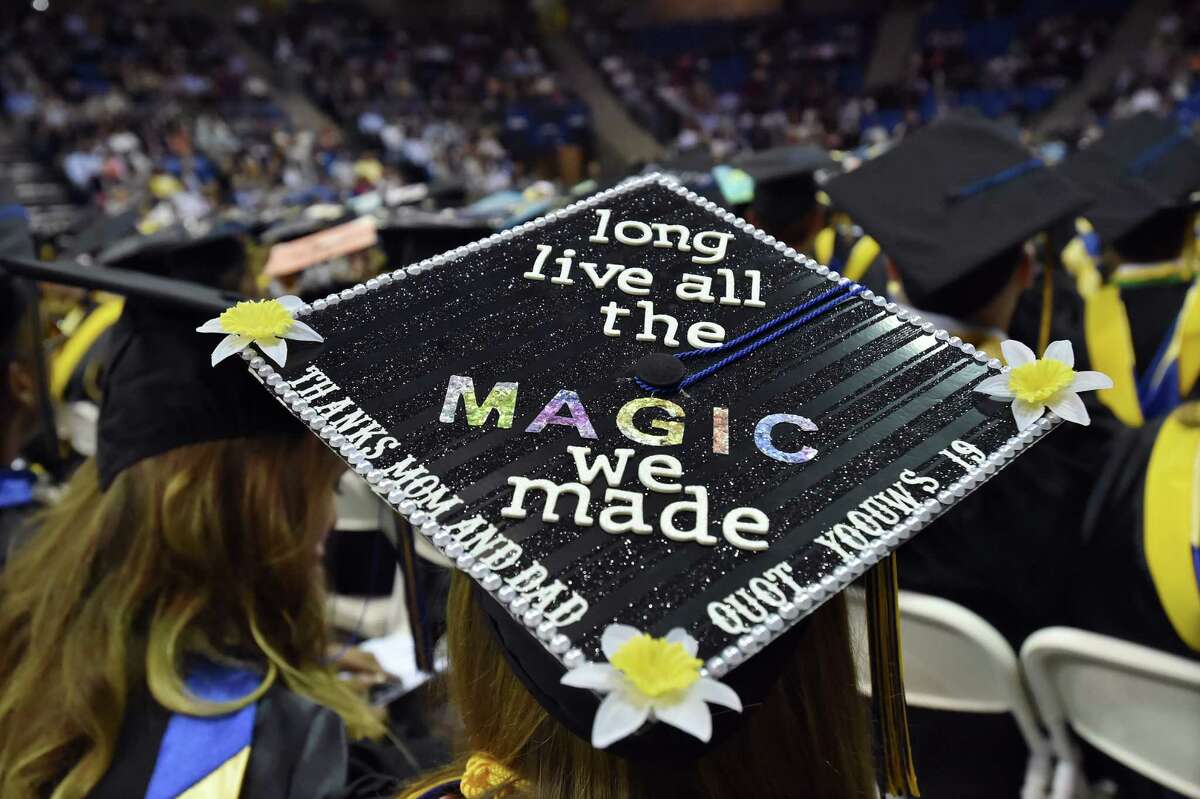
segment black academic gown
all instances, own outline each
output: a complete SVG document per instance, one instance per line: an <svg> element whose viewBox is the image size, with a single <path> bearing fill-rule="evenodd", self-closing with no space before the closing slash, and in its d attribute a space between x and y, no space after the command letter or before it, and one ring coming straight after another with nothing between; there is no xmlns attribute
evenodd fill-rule
<svg viewBox="0 0 1200 799"><path fill-rule="evenodd" d="M1069 621L1070 585L1067 577L1073 571L1081 544L1081 524L1099 465L1103 463L1116 424L1109 415L1085 394L1093 423L1089 428L1065 422L1010 463L1003 470L920 533L898 555L901 588L939 596L969 607L998 629L1017 651L1028 635L1041 628ZM1005 414L1008 406L984 400Z"/></svg>
<svg viewBox="0 0 1200 799"><path fill-rule="evenodd" d="M347 789L349 762L348 749L343 725L336 714L276 685L259 702L254 727L251 753L239 795L240 799L331 799L342 796ZM144 688L132 694L118 741L115 758L107 774L89 795L89 799L127 799L145 795L158 758L161 740L167 728L170 712L158 705Z"/></svg>
<svg viewBox="0 0 1200 799"><path fill-rule="evenodd" d="M1146 477L1151 454L1164 419L1159 419L1142 427L1123 430L1114 441L1111 456L1099 474L1084 518L1082 544L1074 573L1070 598L1070 625L1200 661L1200 654L1186 646L1176 633L1162 606L1150 572L1143 546L1143 503Z"/></svg>

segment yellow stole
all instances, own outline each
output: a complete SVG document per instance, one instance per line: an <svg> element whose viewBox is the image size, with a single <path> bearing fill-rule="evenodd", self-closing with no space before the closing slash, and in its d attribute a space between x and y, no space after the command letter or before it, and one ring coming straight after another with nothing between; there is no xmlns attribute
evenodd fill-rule
<svg viewBox="0 0 1200 799"><path fill-rule="evenodd" d="M1200 426L1185 424L1179 410L1166 419L1156 439L1149 463L1144 490L1143 531L1143 548L1156 592L1174 630L1189 648L1200 652L1200 498Z"/></svg>

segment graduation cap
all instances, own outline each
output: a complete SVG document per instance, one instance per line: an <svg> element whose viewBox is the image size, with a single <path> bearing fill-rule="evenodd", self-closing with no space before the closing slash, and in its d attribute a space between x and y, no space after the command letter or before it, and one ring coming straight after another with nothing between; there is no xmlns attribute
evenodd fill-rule
<svg viewBox="0 0 1200 799"><path fill-rule="evenodd" d="M181 226L174 226L151 234L129 236L101 250L94 259L101 265L132 270L142 273L213 286L236 288L242 278L245 265L245 249L242 240L242 230L239 226L223 225L208 230L198 235Z"/></svg>
<svg viewBox="0 0 1200 799"><path fill-rule="evenodd" d="M1066 158L1058 167L1061 172L1093 195L1095 200L1084 212L1104 243L1111 243L1161 211L1191 204L1190 195L1200 187L1200 144L1190 130L1173 120L1145 112L1132 117L1112 122L1101 139L1088 148Z"/></svg>
<svg viewBox="0 0 1200 799"><path fill-rule="evenodd" d="M494 226L488 220L459 215L451 211L432 212L413 208L400 208L395 210L390 218L380 226L379 237L389 264L396 266L415 263L435 254L467 244L496 231Z"/></svg>
<svg viewBox="0 0 1200 799"><path fill-rule="evenodd" d="M825 150L811 145L795 145L748 153L734 159L732 165L743 171L752 178L754 185L751 206L759 223L769 230L780 231L796 223L817 205L817 186L815 174L835 166L835 162Z"/></svg>
<svg viewBox="0 0 1200 799"><path fill-rule="evenodd" d="M122 470L141 460L189 444L243 437L298 434L300 427L271 397L256 389L246 371L231 364L211 365L211 343L195 332L197 326L241 299L240 295L209 286L144 272L64 261L46 262L0 255L0 268L10 274L35 280L121 294L127 298L122 315L112 329L111 349L102 380L103 395L97 438L96 460L102 486L107 487ZM170 257L127 257L121 261L152 269L164 266L170 271L183 262L189 270L194 256L182 248L151 249L158 256ZM219 271L219 265L210 264L210 270ZM207 251L208 242L196 246Z"/></svg>
<svg viewBox="0 0 1200 799"><path fill-rule="evenodd" d="M802 635L802 620L966 495L1059 421L1046 415L1019 431L1006 406L982 398L975 388L1002 375L1000 362L836 274L666 177L641 177L541 218L389 273L295 310L325 340L292 348L283 367L248 350L242 354L258 378L439 550L469 576L516 673L549 712L579 736L626 756L694 756L737 729L739 713L720 712L684 721L666 711L617 732L597 720L599 675L612 676L610 655L626 646L680 647L687 678L708 701L751 712ZM902 701L903 691L878 690L879 701ZM894 590L894 569L871 571Z"/></svg>
<svg viewBox="0 0 1200 799"><path fill-rule="evenodd" d="M1037 233L1082 211L1090 196L1024 149L1001 125L980 119L957 117L934 123L905 138L896 148L823 185L835 204L874 238L900 271L907 294L918 307L960 315L971 312L989 300L1011 276L1011 271L996 265L994 259L1017 247Z"/></svg>

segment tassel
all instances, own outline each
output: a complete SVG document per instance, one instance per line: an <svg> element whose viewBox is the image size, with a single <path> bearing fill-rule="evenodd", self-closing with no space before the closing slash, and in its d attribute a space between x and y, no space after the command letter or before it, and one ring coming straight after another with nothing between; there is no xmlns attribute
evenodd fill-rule
<svg viewBox="0 0 1200 799"><path fill-rule="evenodd" d="M1042 302L1038 344L1038 353L1044 353L1049 344L1053 310L1053 264L1048 262L1043 270Z"/></svg>
<svg viewBox="0 0 1200 799"><path fill-rule="evenodd" d="M398 521L396 532L396 543L404 585L405 603L413 639L415 663L420 670L430 674L434 673L434 643L431 638L422 584L421 566L415 551L412 527L405 521Z"/></svg>
<svg viewBox="0 0 1200 799"><path fill-rule="evenodd" d="M888 796L907 799L920 796L912 755L903 680L903 668L900 641L898 595L898 574L896 557L893 553L868 573L866 598L872 690L872 709L881 751L884 793Z"/></svg>

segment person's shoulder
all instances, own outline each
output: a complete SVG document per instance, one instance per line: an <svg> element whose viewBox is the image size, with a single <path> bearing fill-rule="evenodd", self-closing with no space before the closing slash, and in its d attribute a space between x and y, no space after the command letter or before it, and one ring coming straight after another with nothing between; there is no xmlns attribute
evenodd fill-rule
<svg viewBox="0 0 1200 799"><path fill-rule="evenodd" d="M253 744L241 795L245 797L266 797L284 799L323 799L341 795L346 785L348 769L348 747L344 725L336 713L276 683L258 702L253 737Z"/></svg>

